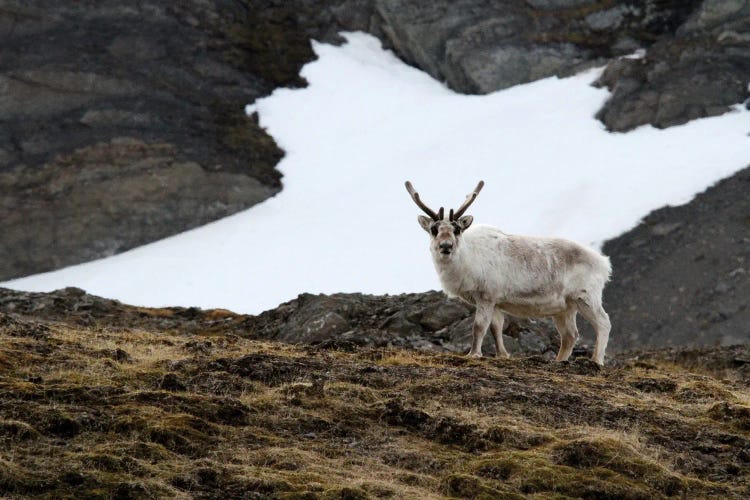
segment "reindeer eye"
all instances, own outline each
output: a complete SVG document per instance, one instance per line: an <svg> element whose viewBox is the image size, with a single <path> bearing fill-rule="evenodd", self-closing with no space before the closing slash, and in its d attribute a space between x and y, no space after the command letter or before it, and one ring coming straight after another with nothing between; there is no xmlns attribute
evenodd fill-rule
<svg viewBox="0 0 750 500"><path fill-rule="evenodd" d="M438 232L438 228L439 224L437 223L433 223L430 228L431 233L433 236L437 236Z"/></svg>
<svg viewBox="0 0 750 500"><path fill-rule="evenodd" d="M458 224L454 223L453 225L454 229L454 233L455 235L459 235L461 232L461 228Z"/></svg>

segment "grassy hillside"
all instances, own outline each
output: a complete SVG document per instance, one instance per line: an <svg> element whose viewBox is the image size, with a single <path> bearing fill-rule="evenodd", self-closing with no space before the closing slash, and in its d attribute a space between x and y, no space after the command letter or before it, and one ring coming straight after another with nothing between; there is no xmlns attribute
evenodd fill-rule
<svg viewBox="0 0 750 500"><path fill-rule="evenodd" d="M184 332L178 325L168 329L110 326L100 321L45 321L0 312L0 492L8 496L147 498L152 497L243 498L566 498L747 497L750 493L750 392L742 370L748 360L747 350L710 350L698 355L657 352L614 361L602 370L585 359L559 365L539 357L475 360L456 355L383 348L362 348L348 342L301 346L253 340L217 330ZM153 320L173 314L172 310L129 309L131 315ZM712 359L722 378L700 365L695 359ZM195 313L219 322L226 312Z"/></svg>

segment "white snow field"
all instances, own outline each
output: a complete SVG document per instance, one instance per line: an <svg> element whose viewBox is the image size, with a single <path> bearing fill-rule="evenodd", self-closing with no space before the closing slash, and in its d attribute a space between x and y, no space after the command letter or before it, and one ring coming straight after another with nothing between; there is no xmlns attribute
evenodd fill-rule
<svg viewBox="0 0 750 500"><path fill-rule="evenodd" d="M377 38L352 32L342 47L314 43L319 59L303 67L302 74L311 85L303 89L280 89L249 107L287 154L278 167L284 173L284 189L278 196L243 212L196 229L113 257L1 284L16 289L42 292L73 285L89 292L133 304L153 306L175 305L225 308L244 313L257 313L303 293L361 292L382 294L440 289L428 251L428 237L417 224L418 209L405 191L404 180L411 180L429 206L457 207L481 178L487 184L470 210L477 222L497 225L507 232L566 237L594 246L631 228L650 211L666 204L681 204L716 181L746 166L750 158L750 113L739 106L731 113L663 130L645 126L625 134L609 134L593 116L609 94L590 85L602 70L593 70L566 79L551 78L482 96L460 95L382 49Z"/></svg>

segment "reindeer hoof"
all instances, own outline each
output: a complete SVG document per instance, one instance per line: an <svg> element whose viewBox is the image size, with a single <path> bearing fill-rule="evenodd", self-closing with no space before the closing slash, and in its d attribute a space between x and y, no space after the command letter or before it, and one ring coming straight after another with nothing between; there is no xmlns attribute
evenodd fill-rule
<svg viewBox="0 0 750 500"><path fill-rule="evenodd" d="M467 357L474 358L481 358L482 356L481 352L478 353L470 352L467 355Z"/></svg>

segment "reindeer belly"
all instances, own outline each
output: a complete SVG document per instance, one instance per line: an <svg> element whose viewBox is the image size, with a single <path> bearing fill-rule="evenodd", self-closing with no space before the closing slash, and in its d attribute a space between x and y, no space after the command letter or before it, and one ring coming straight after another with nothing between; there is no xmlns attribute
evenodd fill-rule
<svg viewBox="0 0 750 500"><path fill-rule="evenodd" d="M500 302L495 303L495 307L513 316L524 318L532 318L553 316L561 313L567 310L569 306L566 302L564 297L561 296L555 297L531 299L527 298L522 298L510 299ZM456 296L465 302L472 305L476 305L477 301L477 293L465 292L451 295ZM491 301L490 297L480 297L484 301Z"/></svg>
<svg viewBox="0 0 750 500"><path fill-rule="evenodd" d="M568 308L563 298L551 298L547 300L537 300L533 301L523 300L509 300L495 304L497 308L513 316L526 318L554 316L563 312Z"/></svg>

